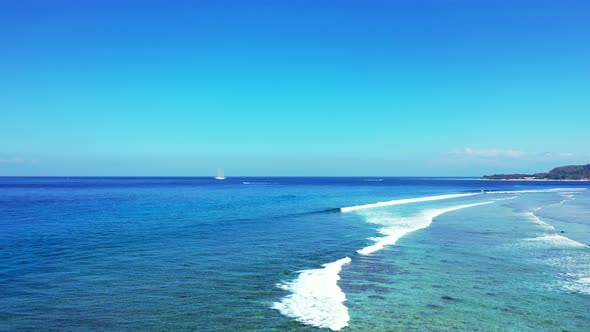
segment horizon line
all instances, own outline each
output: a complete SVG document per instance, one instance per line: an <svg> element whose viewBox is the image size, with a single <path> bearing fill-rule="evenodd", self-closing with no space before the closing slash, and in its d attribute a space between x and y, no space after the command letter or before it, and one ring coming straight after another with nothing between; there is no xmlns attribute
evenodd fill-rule
<svg viewBox="0 0 590 332"><path fill-rule="evenodd" d="M294 178L478 178L482 177L481 175L475 176L435 176L431 175L427 176L415 175L406 175L402 176L388 175L343 175L339 176L329 175L237 175L233 176L227 176L225 179L249 177L249 178L256 177L271 177ZM124 178L213 178L215 177L211 175L0 175L0 178L82 178L115 178L119 177Z"/></svg>

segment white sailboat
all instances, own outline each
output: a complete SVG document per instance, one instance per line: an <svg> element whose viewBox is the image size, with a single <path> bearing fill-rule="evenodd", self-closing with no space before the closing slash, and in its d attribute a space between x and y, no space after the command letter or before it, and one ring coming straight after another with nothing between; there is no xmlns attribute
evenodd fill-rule
<svg viewBox="0 0 590 332"><path fill-rule="evenodd" d="M218 168L217 171L217 176L213 177L217 180L224 180L225 178L224 173L222 168Z"/></svg>

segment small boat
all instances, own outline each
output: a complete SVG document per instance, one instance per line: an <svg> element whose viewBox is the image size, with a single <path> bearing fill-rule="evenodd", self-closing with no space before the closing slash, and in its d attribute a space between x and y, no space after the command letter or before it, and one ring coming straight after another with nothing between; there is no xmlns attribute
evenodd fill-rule
<svg viewBox="0 0 590 332"><path fill-rule="evenodd" d="M218 168L217 171L217 176L213 177L217 180L224 180L226 179L224 175L223 169L222 168Z"/></svg>

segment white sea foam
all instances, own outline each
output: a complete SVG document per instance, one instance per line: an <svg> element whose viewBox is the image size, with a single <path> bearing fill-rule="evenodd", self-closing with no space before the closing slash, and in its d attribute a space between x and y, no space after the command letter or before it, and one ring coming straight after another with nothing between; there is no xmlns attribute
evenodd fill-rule
<svg viewBox="0 0 590 332"><path fill-rule="evenodd" d="M527 241L538 241L550 243L554 245L563 246L572 246L577 247L581 246L585 247L585 245L576 241L561 235L557 234L551 234L531 239L527 239ZM533 209L533 211L527 213L534 222L544 228L551 230L555 230L555 227L541 220L535 213L536 212L547 207L555 205L562 205L569 200L573 199L574 195L570 193L566 194L559 194L566 198L557 203L550 204Z"/></svg>
<svg viewBox="0 0 590 332"><path fill-rule="evenodd" d="M562 205L566 202L574 199L574 193L570 192L564 192L558 194L564 198L564 199L557 203L553 204L550 204L546 206L557 205Z"/></svg>
<svg viewBox="0 0 590 332"><path fill-rule="evenodd" d="M534 212L539 210L541 208L538 208L533 211L527 213L530 217L532 221L541 226L547 229L555 230L556 229L552 226L542 221Z"/></svg>
<svg viewBox="0 0 590 332"><path fill-rule="evenodd" d="M574 194L577 194L574 192L561 192L563 193L559 193L560 196L565 197L565 200L574 200Z"/></svg>
<svg viewBox="0 0 590 332"><path fill-rule="evenodd" d="M337 261L323 265L322 269L302 270L296 280L277 284L278 288L292 292L279 302L275 302L272 307L287 316L291 317L304 324L337 331L347 326L350 319L347 308L344 304L347 298L338 285L339 276L342 266L351 262L349 256ZM360 254L367 255L382 249L386 246L395 244L400 238L409 233L428 227L432 222L434 218L447 212L517 198L512 196L478 203L453 206L448 208L423 210L420 214L411 217L401 218L392 217L390 213L372 212L367 217L367 221L385 226L379 230L383 237L373 238L375 244L356 251ZM452 194L395 200L340 208L340 212L348 212L379 207L440 200L478 195L481 193L467 193L463 194ZM526 240L524 242L575 247L586 247L586 245L556 234ZM485 192L487 194L509 194L555 192L563 192L566 196L586 189L568 188L558 188L556 189ZM576 291L588 294L590 278L585 275L578 278L571 278L567 285ZM534 214L538 209L528 213L535 222L548 228L555 229L541 220Z"/></svg>
<svg viewBox="0 0 590 332"><path fill-rule="evenodd" d="M585 248L589 247L586 245L566 237L562 236L558 234L549 234L538 237L523 240L532 243L536 243L545 245L549 245L553 247L564 247Z"/></svg>
<svg viewBox="0 0 590 332"><path fill-rule="evenodd" d="M393 224L379 230L379 232L386 236L378 238L372 238L376 243L359 250L357 252L362 255L368 255L382 249L386 246L395 244L400 238L409 233L428 227L432 222L434 218L448 212L481 205L493 203L492 201L455 206L439 209L432 209L424 210L419 214L415 216L403 218L389 218L390 224ZM368 219L369 222L383 224L383 217L379 215L375 220L370 217Z"/></svg>
<svg viewBox="0 0 590 332"><path fill-rule="evenodd" d="M548 234L542 236L525 240L525 241L532 242L547 244L552 246L563 247L586 247L586 245L561 235L557 234ZM568 200L569 199L564 200L559 203L552 204L534 209L533 211L527 213L534 222L539 225L546 229L551 230L555 230L555 227L541 220L535 213L537 211L545 207L552 205L559 205Z"/></svg>
<svg viewBox="0 0 590 332"><path fill-rule="evenodd" d="M513 196L505 198L494 199L494 201L497 201L510 200L517 198L519 196Z"/></svg>
<svg viewBox="0 0 590 332"><path fill-rule="evenodd" d="M510 194L531 193L540 193L561 192L582 192L588 190L585 188L554 188L550 189L541 189L521 190L499 191L492 191L484 192L487 194Z"/></svg>
<svg viewBox="0 0 590 332"><path fill-rule="evenodd" d="M339 208L341 212L349 212L364 209L396 205L400 205L421 202L440 200L456 198L477 195L480 193L465 193L463 194L450 194L444 195L430 196L415 198L402 199L380 202L362 205L359 205Z"/></svg>
<svg viewBox="0 0 590 332"><path fill-rule="evenodd" d="M544 260L544 262L556 270L560 271L557 286L566 292L590 295L590 250L579 250L578 249Z"/></svg>
<svg viewBox="0 0 590 332"><path fill-rule="evenodd" d="M279 288L293 292L280 301L273 304L272 308L279 310L282 314L291 317L304 324L322 328L327 328L336 331L348 326L349 317L347 308L343 303L346 299L345 295L339 287L337 283L340 278L339 274L343 265L350 263L351 259L346 257L337 261L323 265L322 269L302 270L296 280L282 283L277 285Z"/></svg>
<svg viewBox="0 0 590 332"><path fill-rule="evenodd" d="M563 289L569 292L576 293L580 293L590 295L590 270L588 274L572 273L567 273L565 280L562 285Z"/></svg>

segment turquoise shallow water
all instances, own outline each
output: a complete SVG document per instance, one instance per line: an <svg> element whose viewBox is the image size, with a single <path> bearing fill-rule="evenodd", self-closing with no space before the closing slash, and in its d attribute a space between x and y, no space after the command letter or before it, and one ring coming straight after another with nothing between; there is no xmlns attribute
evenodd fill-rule
<svg viewBox="0 0 590 332"><path fill-rule="evenodd" d="M341 284L348 296L351 315L350 330L387 330L472 331L476 330L487 331L585 331L590 327L588 270L590 266L590 248L556 240L546 234L552 234L531 221L527 215L515 213L522 201L544 201L546 194L527 194L506 203L486 205L449 213L436 218L430 227L405 237L396 244L371 257L359 259L359 264L353 265L342 274L342 279L352 281Z"/></svg>
<svg viewBox="0 0 590 332"><path fill-rule="evenodd" d="M499 182L464 179L402 178L369 179L357 178L232 178L223 181L201 178L0 178L0 329L5 330L186 330L209 331L245 330L260 331L313 331L323 329L391 331L586 331L590 329L590 196L584 182ZM419 197L478 193L477 195L402 204L341 213L339 207ZM380 249L365 255L358 252L376 243L385 243ZM323 264L338 262L347 257L349 261L323 268ZM481 194L482 189L511 192Z"/></svg>

